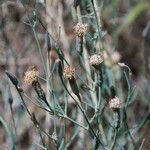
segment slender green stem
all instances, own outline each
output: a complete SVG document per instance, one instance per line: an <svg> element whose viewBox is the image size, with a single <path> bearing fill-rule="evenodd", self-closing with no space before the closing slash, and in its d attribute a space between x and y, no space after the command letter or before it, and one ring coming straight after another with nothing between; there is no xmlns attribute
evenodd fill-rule
<svg viewBox="0 0 150 150"><path fill-rule="evenodd" d="M118 129L115 129L114 138L112 145L110 149L111 150L113 150L115 146L117 138Z"/></svg>
<svg viewBox="0 0 150 150"><path fill-rule="evenodd" d="M40 130L39 129L39 133L43 147L45 147L46 146L43 138Z"/></svg>
<svg viewBox="0 0 150 150"><path fill-rule="evenodd" d="M36 128L40 129L40 131L41 131L50 138L56 142L56 139L55 139L50 135L45 132L41 127L38 121L36 125L35 123L32 119L33 118L32 115L27 107L27 106L24 100L22 95L17 86L15 86L21 99L24 106L28 114L31 118L31 119L33 123ZM36 119L36 121L37 121L37 120Z"/></svg>
<svg viewBox="0 0 150 150"><path fill-rule="evenodd" d="M14 113L12 106L12 104L10 104L11 115L12 117L13 124L15 135L15 141L14 141L16 145L18 143L17 134L17 130L15 122Z"/></svg>
<svg viewBox="0 0 150 150"><path fill-rule="evenodd" d="M91 125L84 111L80 105L75 98L71 95L66 86L64 82L62 77L60 77L62 83L64 87L67 92L75 102L79 108L83 115L91 131L93 135L98 141L101 145L103 145L99 139L91 126ZM81 101L80 97L78 97L80 101Z"/></svg>
<svg viewBox="0 0 150 150"><path fill-rule="evenodd" d="M17 150L18 139L17 136L17 131L15 121L14 114L12 106L12 104L10 104L11 115L12 117L13 125L15 134L14 141L14 150Z"/></svg>
<svg viewBox="0 0 150 150"><path fill-rule="evenodd" d="M70 118L66 116L61 116L64 118L72 122L86 130L88 130L88 128L82 125Z"/></svg>
<svg viewBox="0 0 150 150"><path fill-rule="evenodd" d="M102 44L102 37L100 33L101 33L100 28L100 27L97 14L96 11L94 4L94 1L92 0L91 4L92 2L92 7L93 9L96 22L96 24L98 32L99 44L99 48L102 49L103 47L103 45L100 46L100 41Z"/></svg>
<svg viewBox="0 0 150 150"><path fill-rule="evenodd" d="M119 127L119 121L120 119L119 110L117 110L113 112L114 119L115 123L115 126L114 131L115 131L114 135L114 139L112 144L110 150L113 150L115 146L117 138L117 135Z"/></svg>
<svg viewBox="0 0 150 150"><path fill-rule="evenodd" d="M51 97L53 101L54 105L54 110L53 108L54 112L54 133L57 134L56 127L56 111L55 110L56 104L54 99L53 96L49 95L49 91L52 91L52 95L53 95L53 91L50 89L53 88L52 82L50 82L50 77L49 79L50 75L50 69L51 65L50 54L48 50L47 57L47 77L48 83L47 81L48 89L48 97L50 98Z"/></svg>
<svg viewBox="0 0 150 150"><path fill-rule="evenodd" d="M70 118L66 115L62 114L59 113L61 112L57 112L55 111L57 116L63 118L68 119L66 120L70 121L83 128L86 130L89 130L87 128L77 122ZM26 97L34 104L40 108L45 110L46 111L50 113L52 113L51 111L46 108L42 107L34 102L25 94ZM52 114L52 115L53 115L54 114Z"/></svg>
<svg viewBox="0 0 150 150"><path fill-rule="evenodd" d="M127 123L127 122L126 120L126 125L128 134L132 142L134 149L135 150L136 148L136 144L129 129L129 127Z"/></svg>
<svg viewBox="0 0 150 150"><path fill-rule="evenodd" d="M35 38L38 49L42 62L44 69L45 73L47 74L46 64L44 58L41 47L39 41L37 37L37 34L35 30L35 27L32 26L32 30Z"/></svg>
<svg viewBox="0 0 150 150"><path fill-rule="evenodd" d="M22 95L17 86L16 87L17 91L22 101L23 105L25 108L30 117L32 116L28 108L27 107L27 106L24 100Z"/></svg>

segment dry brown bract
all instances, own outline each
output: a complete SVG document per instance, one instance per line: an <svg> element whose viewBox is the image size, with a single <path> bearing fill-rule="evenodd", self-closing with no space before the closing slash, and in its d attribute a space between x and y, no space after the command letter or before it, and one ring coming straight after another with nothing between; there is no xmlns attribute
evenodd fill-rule
<svg viewBox="0 0 150 150"><path fill-rule="evenodd" d="M31 66L33 67L29 67L29 69L25 72L24 81L26 83L30 85L34 83L35 82L37 82L39 74L39 72L36 68L35 66Z"/></svg>
<svg viewBox="0 0 150 150"><path fill-rule="evenodd" d="M90 64L91 66L98 67L103 61L103 55L101 54L95 54L91 56L90 59Z"/></svg>
<svg viewBox="0 0 150 150"><path fill-rule="evenodd" d="M77 37L83 37L87 30L87 25L86 24L78 23L77 24L74 28L74 32Z"/></svg>
<svg viewBox="0 0 150 150"><path fill-rule="evenodd" d="M112 109L118 109L123 107L123 103L121 101L118 97L114 97L116 98L112 98L109 102L109 107Z"/></svg>
<svg viewBox="0 0 150 150"><path fill-rule="evenodd" d="M68 68L64 68L64 76L69 79L70 79L74 78L75 74L75 68L66 67Z"/></svg>

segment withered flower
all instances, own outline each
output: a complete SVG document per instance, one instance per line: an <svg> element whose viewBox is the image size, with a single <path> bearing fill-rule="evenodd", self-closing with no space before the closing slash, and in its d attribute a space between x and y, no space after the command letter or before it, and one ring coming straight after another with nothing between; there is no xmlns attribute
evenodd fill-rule
<svg viewBox="0 0 150 150"><path fill-rule="evenodd" d="M103 61L103 57L102 53L100 54L94 54L91 56L89 61L90 65L96 68L100 66L100 65Z"/></svg>
<svg viewBox="0 0 150 150"><path fill-rule="evenodd" d="M24 82L30 85L38 81L39 72L35 66L31 66L31 68L30 66L26 72L25 71Z"/></svg>
<svg viewBox="0 0 150 150"><path fill-rule="evenodd" d="M71 79L70 80L74 78L75 74L75 68L74 68L66 67L68 68L64 68L64 75L67 79Z"/></svg>
<svg viewBox="0 0 150 150"><path fill-rule="evenodd" d="M122 108L123 106L123 104L121 100L117 97L113 98L109 101L109 106L110 108L115 110L116 109Z"/></svg>
<svg viewBox="0 0 150 150"><path fill-rule="evenodd" d="M74 32L77 37L83 37L87 30L87 25L86 24L78 23L77 24L74 28Z"/></svg>
<svg viewBox="0 0 150 150"><path fill-rule="evenodd" d="M68 80L73 93L78 97L81 102L81 97L80 96L78 87L76 82L75 75L75 69L73 68L68 67L64 69L64 75Z"/></svg>

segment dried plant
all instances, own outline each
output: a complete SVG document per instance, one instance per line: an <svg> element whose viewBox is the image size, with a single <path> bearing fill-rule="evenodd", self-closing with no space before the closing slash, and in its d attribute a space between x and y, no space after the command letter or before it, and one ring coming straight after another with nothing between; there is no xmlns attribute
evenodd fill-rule
<svg viewBox="0 0 150 150"><path fill-rule="evenodd" d="M24 9L26 15L27 21L25 24L29 26L33 34L37 48L37 51L40 57L38 69L34 66L30 66L21 78L17 77L8 71L5 73L13 85L7 86L8 94L8 101L11 111L14 128L12 132L2 118L0 118L0 122L3 122L11 139L11 149L15 150L20 148L19 141L19 137L17 126L20 120L15 121L13 106L16 98L12 95L11 91L13 87L19 96L21 102L27 115L29 120L37 131L38 143L36 142L37 149L56 149L60 150L75 149L92 149L96 150L101 149L107 150L130 149L138 149L142 150L141 137L139 132L148 122L150 114L149 113L137 123L133 124L128 121L129 114L128 111L129 107L136 99L136 95L137 89L133 84L131 68L123 62L120 62L121 56L119 53L113 50L113 42L108 42L110 37L107 37L107 33L102 29L101 16L98 8L103 6L101 2L94 0L87 0L80 2L78 0L74 0L74 6L72 6L72 22L71 33L73 33L71 37L72 43L64 43L63 39L67 32L64 28L67 28L63 23L59 30L58 36L54 37L44 24L37 6L33 6L32 2L26 3L23 1L20 3ZM45 40L46 46L44 46L40 40L40 35L37 30L39 26L44 31L46 36ZM56 2L62 6L60 7L55 5L56 1L51 0L51 5L59 8L59 14L67 5L62 5L61 2ZM62 18L69 16L67 11ZM76 26L73 27L73 22L77 22ZM75 44L73 39L75 34L76 42ZM73 50L63 49L63 46ZM52 58L54 52L57 57ZM49 17L54 21L53 15ZM33 18L29 17L33 14ZM37 59L34 55L33 59ZM60 20L61 24L64 21ZM71 46L66 46L68 44ZM29 130L30 132L31 124Z"/></svg>

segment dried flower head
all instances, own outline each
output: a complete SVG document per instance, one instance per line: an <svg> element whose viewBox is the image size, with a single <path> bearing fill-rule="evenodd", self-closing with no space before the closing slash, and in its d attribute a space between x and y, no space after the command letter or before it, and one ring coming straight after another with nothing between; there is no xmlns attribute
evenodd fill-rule
<svg viewBox="0 0 150 150"><path fill-rule="evenodd" d="M32 83L37 82L39 74L39 72L35 66L31 66L33 67L29 67L27 71L25 72L24 81L25 83L30 84L34 84Z"/></svg>
<svg viewBox="0 0 150 150"><path fill-rule="evenodd" d="M77 24L74 28L74 32L76 36L81 37L83 37L87 30L87 25L86 24L78 23Z"/></svg>
<svg viewBox="0 0 150 150"><path fill-rule="evenodd" d="M72 68L68 67L63 69L65 70L62 72L64 72L64 76L69 79L73 79L75 75L75 68Z"/></svg>
<svg viewBox="0 0 150 150"><path fill-rule="evenodd" d="M101 54L95 54L91 56L90 59L90 65L92 65L94 67L98 67L103 61L103 55Z"/></svg>
<svg viewBox="0 0 150 150"><path fill-rule="evenodd" d="M119 98L117 97L113 98L109 101L109 107L112 109L117 109L122 108L123 104Z"/></svg>

